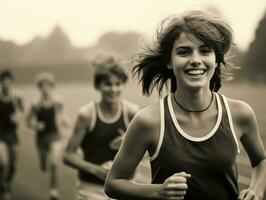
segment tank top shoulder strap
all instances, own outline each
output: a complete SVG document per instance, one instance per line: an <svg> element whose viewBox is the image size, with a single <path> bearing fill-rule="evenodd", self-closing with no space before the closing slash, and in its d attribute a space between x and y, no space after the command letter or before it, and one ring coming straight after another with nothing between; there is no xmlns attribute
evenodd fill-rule
<svg viewBox="0 0 266 200"><path fill-rule="evenodd" d="M238 141L236 135L233 123L231 111L228 103L227 97L221 94L219 94L220 99L221 98L225 108L225 112L226 111L229 124L231 132L236 143L237 147L237 152L240 153L240 149Z"/></svg>
<svg viewBox="0 0 266 200"><path fill-rule="evenodd" d="M96 106L96 102L93 101L91 104L91 118L90 122L89 131L92 131L94 129L96 122L97 117Z"/></svg>
<svg viewBox="0 0 266 200"><path fill-rule="evenodd" d="M90 121L88 129L90 133L94 128L96 123L97 116L96 109L96 102L92 101L93 102L90 102L80 108L79 111L80 114L90 115Z"/></svg>
<svg viewBox="0 0 266 200"><path fill-rule="evenodd" d="M130 121L128 111L128 104L127 106L128 102L124 100L122 100L122 110L123 120L126 128L128 128Z"/></svg>
<svg viewBox="0 0 266 200"><path fill-rule="evenodd" d="M155 160L159 153L162 145L164 136L165 128L165 101L167 98L167 96L165 97L164 98L160 100L160 127L159 138L156 149L155 153L151 156L150 155L150 160L151 162Z"/></svg>

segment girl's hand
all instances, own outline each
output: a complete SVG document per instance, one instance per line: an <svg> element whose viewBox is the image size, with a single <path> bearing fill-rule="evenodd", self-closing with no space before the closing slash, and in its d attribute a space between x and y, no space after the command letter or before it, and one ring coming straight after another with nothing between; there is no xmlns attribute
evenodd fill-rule
<svg viewBox="0 0 266 200"><path fill-rule="evenodd" d="M261 196L257 195L255 191L251 189L245 189L241 191L238 198L240 200L262 200L263 198L263 196Z"/></svg>
<svg viewBox="0 0 266 200"><path fill-rule="evenodd" d="M109 145L112 150L118 150L122 143L124 138L124 136L119 136L115 138L111 141L110 145Z"/></svg>
<svg viewBox="0 0 266 200"><path fill-rule="evenodd" d="M101 166L106 169L109 170L111 169L113 161L109 160L109 161L104 162Z"/></svg>
<svg viewBox="0 0 266 200"><path fill-rule="evenodd" d="M188 189L187 180L187 179L191 177L191 175L184 172L180 172L182 173L177 173L173 175L167 179L165 181L161 186L157 192L156 197L156 199L165 200L182 200L186 194L186 190Z"/></svg>
<svg viewBox="0 0 266 200"><path fill-rule="evenodd" d="M98 178L104 181L105 181L106 178L109 171L109 170L101 166L100 165L97 169L96 173L95 174Z"/></svg>
<svg viewBox="0 0 266 200"><path fill-rule="evenodd" d="M118 150L120 147L124 139L125 135L125 131L121 129L118 130L118 131L120 135L121 136L119 136L115 138L111 141L110 145L109 145L112 150Z"/></svg>

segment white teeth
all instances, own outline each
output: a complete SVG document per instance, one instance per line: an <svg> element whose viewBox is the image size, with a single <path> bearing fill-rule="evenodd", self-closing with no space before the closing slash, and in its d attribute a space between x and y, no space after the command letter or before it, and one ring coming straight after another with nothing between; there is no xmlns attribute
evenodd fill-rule
<svg viewBox="0 0 266 200"><path fill-rule="evenodd" d="M187 74L192 75L197 75L205 73L204 72L204 70L200 69L194 69L192 70L193 69L186 71Z"/></svg>

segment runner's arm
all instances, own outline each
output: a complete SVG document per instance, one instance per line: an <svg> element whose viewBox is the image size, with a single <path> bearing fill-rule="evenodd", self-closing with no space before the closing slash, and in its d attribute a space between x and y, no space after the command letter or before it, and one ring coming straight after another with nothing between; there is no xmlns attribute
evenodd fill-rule
<svg viewBox="0 0 266 200"><path fill-rule="evenodd" d="M239 102L238 113L236 122L241 132L240 140L243 146L247 153L250 160L252 166L251 181L250 185L248 189L244 190L240 193L241 199L248 199L255 191L255 193L259 199L262 199L266 189L266 156L263 144L261 139L259 130L256 117L254 112L252 108L247 104L243 102Z"/></svg>
<svg viewBox="0 0 266 200"><path fill-rule="evenodd" d="M89 123L90 119L86 116L84 116L81 112L78 117L75 125L73 134L66 148L64 155L64 163L76 169L86 171L84 172L95 174L96 176L104 170L105 175L106 177L107 171L105 170L100 166L84 160L81 155L78 154L77 151L81 144L83 139L84 139Z"/></svg>

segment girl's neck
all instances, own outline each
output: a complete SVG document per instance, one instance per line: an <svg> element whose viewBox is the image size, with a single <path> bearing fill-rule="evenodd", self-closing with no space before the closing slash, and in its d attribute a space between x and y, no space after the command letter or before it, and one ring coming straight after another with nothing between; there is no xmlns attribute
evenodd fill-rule
<svg viewBox="0 0 266 200"><path fill-rule="evenodd" d="M9 89L1 88L1 95L7 97L11 95L11 91Z"/></svg>
<svg viewBox="0 0 266 200"><path fill-rule="evenodd" d="M1 88L0 93L0 97L2 100L3 101L7 102L11 100L12 96L12 92L11 91L7 89Z"/></svg>
<svg viewBox="0 0 266 200"><path fill-rule="evenodd" d="M52 100L52 95L48 94L41 93L40 100L41 104L47 106L51 104Z"/></svg>
<svg viewBox="0 0 266 200"><path fill-rule="evenodd" d="M99 104L101 111L104 113L116 114L117 113L119 108L120 102L111 103L107 101L101 100Z"/></svg>
<svg viewBox="0 0 266 200"><path fill-rule="evenodd" d="M49 94L41 93L41 99L46 100L50 100L51 99L51 95Z"/></svg>
<svg viewBox="0 0 266 200"><path fill-rule="evenodd" d="M185 108L186 108L189 110L197 111L205 109L211 102L210 102L212 98L212 92L208 89L207 88L205 89L203 88L199 90L192 90L194 91L188 90L178 90L174 93L175 97L175 98L178 102L180 104Z"/></svg>
<svg viewBox="0 0 266 200"><path fill-rule="evenodd" d="M99 116L104 122L109 123L113 123L118 120L120 116L122 111L121 104L120 102L113 103L107 102L102 100L99 104L99 108L98 106L99 112Z"/></svg>

